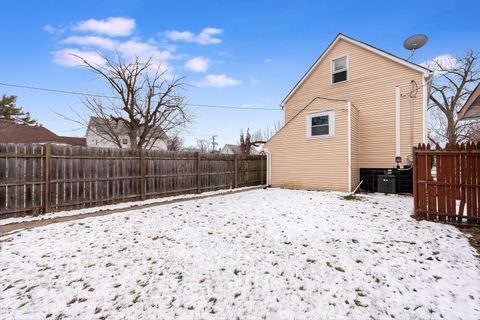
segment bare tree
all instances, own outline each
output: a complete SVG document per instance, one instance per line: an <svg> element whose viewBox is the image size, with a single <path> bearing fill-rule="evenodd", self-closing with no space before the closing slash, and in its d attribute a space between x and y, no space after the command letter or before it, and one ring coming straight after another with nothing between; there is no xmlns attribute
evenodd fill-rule
<svg viewBox="0 0 480 320"><path fill-rule="evenodd" d="M466 140L473 142L480 142L480 123L476 122L478 123L473 123L472 125L467 128L465 136L466 136Z"/></svg>
<svg viewBox="0 0 480 320"><path fill-rule="evenodd" d="M177 134L168 138L167 145L167 150L169 151L173 151L177 152L182 150L184 141L182 137L181 136Z"/></svg>
<svg viewBox="0 0 480 320"><path fill-rule="evenodd" d="M185 88L181 78L168 79L164 70L150 58L145 62L141 62L139 56L129 63L125 63L117 52L116 59L110 59L104 55L105 64L101 65L94 64L79 56L75 56L81 60L84 67L106 81L114 93L114 97L108 98L87 96L83 102L90 112L101 125L89 128L106 140L114 143L121 149L121 130L125 131L129 138L131 149L151 149L157 140L166 138L170 132L177 131L192 120L184 103L185 97L178 92ZM84 126L87 121L83 121Z"/></svg>
<svg viewBox="0 0 480 320"><path fill-rule="evenodd" d="M196 142L198 151L204 153L208 153L210 150L210 141L206 139L197 139Z"/></svg>
<svg viewBox="0 0 480 320"><path fill-rule="evenodd" d="M258 130L250 134L248 127L245 134L243 130L241 130L239 142L242 154L246 155L250 154L252 147L257 147L265 143L283 127L280 121L276 121L278 122L274 122L273 128L271 130L268 126L263 130Z"/></svg>
<svg viewBox="0 0 480 320"><path fill-rule="evenodd" d="M456 57L454 62L448 62L435 60L430 63L429 67L435 70L436 74L433 80L429 107L430 125L429 140L434 143L447 142L451 144L468 140L472 128L479 122L473 121L459 121L457 113L461 108L473 89L476 83L480 82L480 71L478 63L480 54L472 50L468 50L465 57Z"/></svg>

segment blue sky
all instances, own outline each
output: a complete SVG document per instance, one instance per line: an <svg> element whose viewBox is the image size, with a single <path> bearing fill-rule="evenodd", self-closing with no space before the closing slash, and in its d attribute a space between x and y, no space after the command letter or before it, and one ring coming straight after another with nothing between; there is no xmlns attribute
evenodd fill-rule
<svg viewBox="0 0 480 320"><path fill-rule="evenodd" d="M71 65L70 52L90 53L97 51L111 52L112 47L121 47L124 54L156 55L158 63L195 85L184 91L190 103L247 107L269 107L277 110L243 110L194 108L195 121L184 134L187 146L195 144L195 139L217 135L220 144L237 142L240 128L261 129L284 117L279 104L292 87L338 33L340 32L405 58L410 54L402 46L403 40L411 34L424 33L430 38L428 44L416 53L415 62L423 62L444 54L462 55L468 48L479 49L480 39L478 16L480 5L477 1L219 1L5 1L1 3L0 35L2 46L0 57L0 82L93 93L110 93L89 71ZM18 104L28 111L44 125L58 134L82 136L85 132L75 124L65 120L56 113L71 115L71 109L84 113L80 99L76 96L0 86L0 94L18 94Z"/></svg>

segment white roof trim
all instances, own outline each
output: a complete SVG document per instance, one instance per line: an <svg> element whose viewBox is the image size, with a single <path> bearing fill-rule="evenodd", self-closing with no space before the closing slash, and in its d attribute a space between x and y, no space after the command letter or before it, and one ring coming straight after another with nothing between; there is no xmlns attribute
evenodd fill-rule
<svg viewBox="0 0 480 320"><path fill-rule="evenodd" d="M295 92L303 83L318 65L323 61L323 59L335 45L340 39L341 39L356 45L386 58L400 64L422 73L426 77L430 75L431 71L426 68L417 65L408 61L402 59L386 52L364 43L354 39L346 36L340 33L335 39L323 53L310 68L304 75L301 79L283 100L281 106L283 107L285 103Z"/></svg>

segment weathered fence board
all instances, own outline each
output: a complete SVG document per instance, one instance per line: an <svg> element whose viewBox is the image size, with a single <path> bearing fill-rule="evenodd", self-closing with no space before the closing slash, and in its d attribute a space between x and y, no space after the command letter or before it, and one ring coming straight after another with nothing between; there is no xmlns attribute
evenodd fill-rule
<svg viewBox="0 0 480 320"><path fill-rule="evenodd" d="M266 158L259 155L243 156L162 151L96 148L49 144L0 144L0 218L96 206L106 204L180 194L200 192L264 184L266 180Z"/></svg>
<svg viewBox="0 0 480 320"><path fill-rule="evenodd" d="M444 149L438 147L431 149L430 145L420 144L414 151L414 200L415 214L420 218L436 221L454 223L480 223L480 142L457 145L446 145Z"/></svg>

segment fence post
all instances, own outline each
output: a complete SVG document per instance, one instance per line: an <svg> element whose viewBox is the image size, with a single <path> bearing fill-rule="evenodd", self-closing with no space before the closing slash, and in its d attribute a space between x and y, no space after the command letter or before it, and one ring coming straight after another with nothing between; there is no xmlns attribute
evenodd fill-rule
<svg viewBox="0 0 480 320"><path fill-rule="evenodd" d="M144 200L146 199L146 180L145 182L146 169L145 156L144 151L142 148L140 151L140 170L141 180L140 178L141 185L140 187L141 199Z"/></svg>
<svg viewBox="0 0 480 320"><path fill-rule="evenodd" d="M197 171L197 193L201 193L201 153L199 152L197 152L197 159L196 163Z"/></svg>
<svg viewBox="0 0 480 320"><path fill-rule="evenodd" d="M414 146L412 149L412 153L413 179L413 185L414 211L414 215L416 215L418 207L418 177L417 168L418 164L417 157L416 149Z"/></svg>
<svg viewBox="0 0 480 320"><path fill-rule="evenodd" d="M45 183L43 191L44 191L44 207L45 213L49 213L51 210L50 188L51 186L51 144L47 142L44 146L44 153L45 157L44 168L44 183Z"/></svg>
<svg viewBox="0 0 480 320"><path fill-rule="evenodd" d="M234 188L238 188L238 155L236 154L234 154Z"/></svg>
<svg viewBox="0 0 480 320"><path fill-rule="evenodd" d="M262 154L260 158L261 172L261 185L263 185L264 169L263 160L263 156Z"/></svg>

